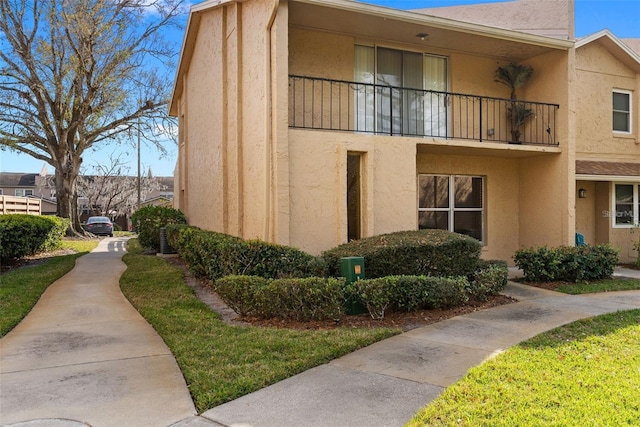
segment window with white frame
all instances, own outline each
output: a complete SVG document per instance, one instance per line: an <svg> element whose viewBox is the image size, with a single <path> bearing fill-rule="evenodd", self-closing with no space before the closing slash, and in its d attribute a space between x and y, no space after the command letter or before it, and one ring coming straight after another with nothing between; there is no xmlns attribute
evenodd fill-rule
<svg viewBox="0 0 640 427"><path fill-rule="evenodd" d="M33 195L33 190L31 189L15 189L15 196L24 197L28 196Z"/></svg>
<svg viewBox="0 0 640 427"><path fill-rule="evenodd" d="M632 113L631 115L631 92L622 90L613 90L613 132L632 133L631 122Z"/></svg>
<svg viewBox="0 0 640 427"><path fill-rule="evenodd" d="M630 227L640 223L640 184L632 183L614 183L613 205L614 207L613 222L613 226L624 227Z"/></svg>
<svg viewBox="0 0 640 427"><path fill-rule="evenodd" d="M437 175L420 174L418 178L419 193L418 214L420 229L443 229L471 236L480 241L484 241L484 178L479 176Z"/></svg>

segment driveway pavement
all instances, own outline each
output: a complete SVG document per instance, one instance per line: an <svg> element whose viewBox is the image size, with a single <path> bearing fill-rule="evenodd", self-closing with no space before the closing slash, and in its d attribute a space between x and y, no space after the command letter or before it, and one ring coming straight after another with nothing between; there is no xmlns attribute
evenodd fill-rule
<svg viewBox="0 0 640 427"><path fill-rule="evenodd" d="M519 300L515 303L472 313L413 330L377 343L196 416L186 385L173 357L160 338L119 292L118 280L125 267L120 259L125 250L125 238L106 239L90 254L79 259L75 269L49 287L29 316L0 342L0 425L69 427L92 426L152 426L194 427L233 426L274 427L317 427L402 426L421 408L440 394L444 388L463 377L468 369L520 342L552 328L587 317L640 307L640 290L577 296L571 296L510 282L504 293ZM640 278L640 272L618 270L617 274Z"/></svg>

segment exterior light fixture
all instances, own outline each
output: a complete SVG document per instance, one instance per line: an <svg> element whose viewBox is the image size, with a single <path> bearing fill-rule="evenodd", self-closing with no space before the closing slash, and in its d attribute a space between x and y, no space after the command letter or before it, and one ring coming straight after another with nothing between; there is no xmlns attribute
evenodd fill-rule
<svg viewBox="0 0 640 427"><path fill-rule="evenodd" d="M578 197L581 198L587 198L587 190L582 188L578 190Z"/></svg>
<svg viewBox="0 0 640 427"><path fill-rule="evenodd" d="M415 36L421 39L420 40L424 41L428 36L428 34L424 33L420 33Z"/></svg>

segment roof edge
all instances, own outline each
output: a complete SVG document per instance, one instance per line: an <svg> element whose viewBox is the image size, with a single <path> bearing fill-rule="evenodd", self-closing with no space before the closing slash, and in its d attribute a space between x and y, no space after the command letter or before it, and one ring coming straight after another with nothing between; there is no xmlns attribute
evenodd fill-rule
<svg viewBox="0 0 640 427"><path fill-rule="evenodd" d="M640 65L640 56L634 51L630 48L616 36L607 29L604 29L597 32L584 37L577 40L575 45L576 49L603 38L607 38L617 45L620 49L637 63Z"/></svg>

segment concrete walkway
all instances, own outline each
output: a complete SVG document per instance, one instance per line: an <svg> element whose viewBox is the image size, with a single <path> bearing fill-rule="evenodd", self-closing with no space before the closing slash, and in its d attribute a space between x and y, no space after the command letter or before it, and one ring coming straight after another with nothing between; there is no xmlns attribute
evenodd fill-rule
<svg viewBox="0 0 640 427"><path fill-rule="evenodd" d="M182 375L172 354L154 330L129 303L119 291L119 278L126 268L121 259L126 250L126 238L107 238L91 253L78 259L74 269L50 286L28 316L13 330L0 340L0 424L4 425L29 421L26 425L51 426L165 426L194 415L195 409Z"/></svg>
<svg viewBox="0 0 640 427"><path fill-rule="evenodd" d="M552 328L584 318L621 310L640 308L640 291L632 291L572 296L510 282L504 293L519 300L515 303L468 314L416 329L380 342L208 411L197 417L182 376L173 357L160 338L119 292L118 280L125 267L120 259L125 250L125 239L104 239L96 250L79 260L74 270L52 285L24 321L0 341L0 425L78 427L85 426L215 427L226 426L281 427L321 427L402 426L420 409L466 373L468 369L520 342ZM615 274L640 278L640 272L617 270Z"/></svg>
<svg viewBox="0 0 640 427"><path fill-rule="evenodd" d="M415 413L441 393L445 388L464 376L468 369L520 342L548 330L580 319L616 311L640 308L640 290L576 296L571 296L510 282L504 293L519 300L519 302L468 314L416 329L377 343L256 392L205 412L194 426L228 426L279 427L283 426L318 427L403 426Z"/></svg>

